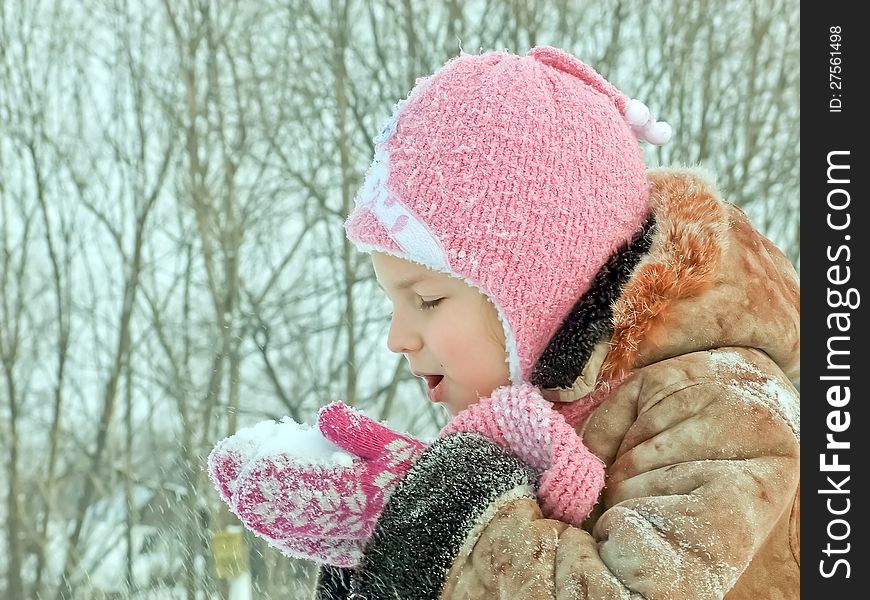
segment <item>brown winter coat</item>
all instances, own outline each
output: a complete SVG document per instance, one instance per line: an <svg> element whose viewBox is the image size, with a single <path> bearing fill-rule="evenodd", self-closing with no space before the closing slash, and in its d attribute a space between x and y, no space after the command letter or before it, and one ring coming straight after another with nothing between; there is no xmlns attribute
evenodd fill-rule
<svg viewBox="0 0 870 600"><path fill-rule="evenodd" d="M544 517L534 499L520 498L493 505L491 519L468 538L449 571L440 597L451 600L506 599L608 599L615 598L760 600L799 598L799 399L792 382L799 378L799 284L795 271L780 251L755 231L739 208L721 201L713 184L698 170L659 170L649 173L657 231L649 252L637 267L614 308L614 331L610 345L602 345L573 389L591 393L565 408L565 415L582 413L584 404L601 402L577 427L587 445L607 466L607 482L598 509L580 529Z"/></svg>

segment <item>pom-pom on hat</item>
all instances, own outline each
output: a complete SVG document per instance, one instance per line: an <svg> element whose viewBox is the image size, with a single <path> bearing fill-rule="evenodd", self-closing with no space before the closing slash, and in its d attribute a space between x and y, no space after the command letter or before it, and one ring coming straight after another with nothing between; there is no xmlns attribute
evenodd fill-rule
<svg viewBox="0 0 870 600"><path fill-rule="evenodd" d="M535 47L524 57L500 51L455 57L430 76L419 80L407 98L396 105L393 115L375 140L375 156L345 224L347 237L362 251L387 253L460 278L483 291L496 306L505 331L511 382L527 381L535 363L577 300L588 290L597 271L640 228L648 215L648 185L638 138L662 144L671 135L669 126L655 121L644 104L628 98L586 64L559 48Z"/></svg>

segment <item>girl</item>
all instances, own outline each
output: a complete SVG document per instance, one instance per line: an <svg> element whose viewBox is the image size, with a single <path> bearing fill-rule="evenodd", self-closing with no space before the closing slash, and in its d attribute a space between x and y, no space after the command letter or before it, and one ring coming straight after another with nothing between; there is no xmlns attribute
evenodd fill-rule
<svg viewBox="0 0 870 600"><path fill-rule="evenodd" d="M414 375L427 378L430 400L444 404L454 418L429 447L335 403L319 413L318 430L353 459L326 467L237 446L217 445L209 469L225 500L246 525L289 554L325 562L318 585L319 598L483 599L488 598L593 598L747 599L799 597L799 399L793 383L799 376L799 282L787 258L753 228L739 208L722 201L710 177L696 169L645 170L637 139L662 144L671 133L640 102L628 99L587 65L560 49L538 46L523 57L501 52L460 56L417 84L375 141L375 158L345 226L348 238L371 256L379 282L394 305L388 347L405 356Z"/></svg>

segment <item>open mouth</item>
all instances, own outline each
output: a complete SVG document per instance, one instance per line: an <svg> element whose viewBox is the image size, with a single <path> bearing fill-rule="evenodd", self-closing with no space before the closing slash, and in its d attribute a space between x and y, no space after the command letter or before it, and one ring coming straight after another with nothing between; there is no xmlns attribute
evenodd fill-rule
<svg viewBox="0 0 870 600"><path fill-rule="evenodd" d="M435 403L442 402L442 389L441 384L444 378L444 375L436 375L420 374L418 376L426 380L427 386L427 394L430 400Z"/></svg>
<svg viewBox="0 0 870 600"><path fill-rule="evenodd" d="M443 378L443 375L426 375L425 378L427 382L428 390L432 390L436 388Z"/></svg>

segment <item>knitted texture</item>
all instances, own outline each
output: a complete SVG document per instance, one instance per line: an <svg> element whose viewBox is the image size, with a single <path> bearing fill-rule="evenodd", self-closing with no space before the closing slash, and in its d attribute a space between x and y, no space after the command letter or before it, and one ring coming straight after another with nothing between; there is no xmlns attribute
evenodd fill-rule
<svg viewBox="0 0 870 600"><path fill-rule="evenodd" d="M527 381L535 362L576 301L588 290L596 273L616 249L630 240L648 214L648 185L638 139L624 114L629 100L590 67L561 49L539 46L523 57L503 52L459 56L416 85L375 139L375 156L345 227L348 238L362 250L385 252L461 278L484 292L497 305L505 330L512 383Z"/></svg>
<svg viewBox="0 0 870 600"><path fill-rule="evenodd" d="M219 443L208 456L209 474L224 501L246 527L288 556L343 567L356 566L362 556L363 548L392 492L424 449L425 444L413 438L399 434L341 403L334 403L322 408L318 416L318 426L323 436L353 456L351 464L315 464L281 452L260 453L252 444L234 445L232 436Z"/></svg>
<svg viewBox="0 0 870 600"><path fill-rule="evenodd" d="M539 503L545 516L579 526L588 515L596 502L604 484L604 464L586 448L575 431L565 420L541 395L538 389L528 384L499 388L489 397L459 413L441 432L441 437L461 432L473 432L484 436L511 452L540 474L537 491Z"/></svg>

